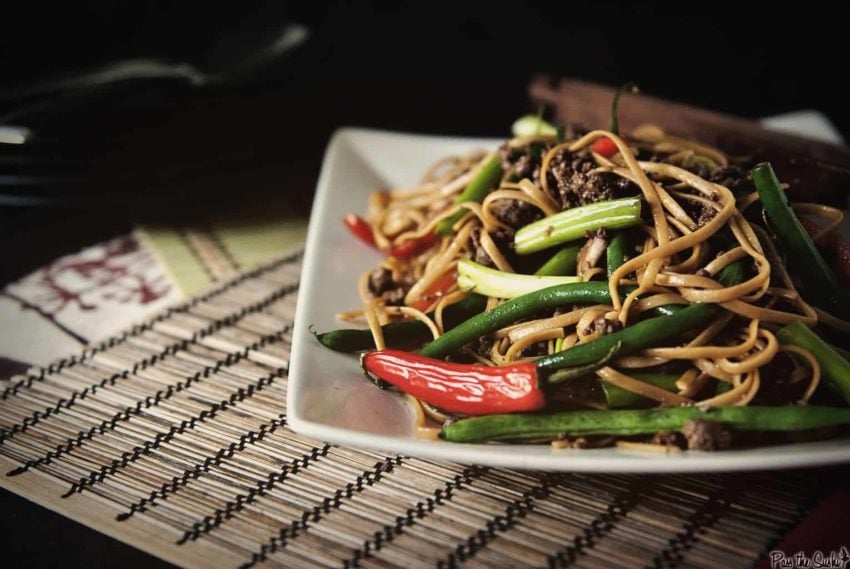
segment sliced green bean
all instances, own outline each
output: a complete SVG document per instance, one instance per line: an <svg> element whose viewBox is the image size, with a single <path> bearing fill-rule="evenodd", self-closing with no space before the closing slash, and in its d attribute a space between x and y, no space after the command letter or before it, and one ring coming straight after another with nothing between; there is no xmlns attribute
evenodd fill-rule
<svg viewBox="0 0 850 569"><path fill-rule="evenodd" d="M842 397L846 402L850 404L850 363L812 331L797 320L778 331L777 338L780 343L785 345L790 344L810 351L820 365L822 373L828 385Z"/></svg>
<svg viewBox="0 0 850 569"><path fill-rule="evenodd" d="M626 262L627 258L627 249L629 241L626 231L620 231L614 235L609 244L606 252L607 270L607 275L609 279L618 268Z"/></svg>
<svg viewBox="0 0 850 569"><path fill-rule="evenodd" d="M576 436L601 435L624 436L650 434L661 431L681 430L688 421L695 419L718 422L743 430L766 431L794 431L850 424L850 408L840 408L813 406L749 407L729 406L703 411L696 407L659 408L640 410L575 411L552 414L511 414L493 415L463 419L448 424L441 430L441 437L452 442L481 442L495 440L553 438L559 436Z"/></svg>
<svg viewBox="0 0 850 569"><path fill-rule="evenodd" d="M369 330L357 329L339 329L315 335L317 339L322 345L332 350L343 352L356 352L375 348L373 336ZM382 326L384 338L387 346L393 348L400 348L420 345L432 338L432 334L425 324L417 320L390 323ZM445 308L443 314L444 324L447 330L475 315L483 312L486 306L486 298L479 295L472 295ZM433 312L428 315L433 318Z"/></svg>
<svg viewBox="0 0 850 569"><path fill-rule="evenodd" d="M583 237L587 231L603 228L608 229L621 229L635 226L641 223L641 199L637 197L624 198L599 202L566 210L544 218L519 229L514 236L515 251L522 256Z"/></svg>
<svg viewBox="0 0 850 569"><path fill-rule="evenodd" d="M577 258L581 248L579 245L571 245L563 248L556 253L533 274L540 276L554 276L575 275L577 266Z"/></svg>
<svg viewBox="0 0 850 569"><path fill-rule="evenodd" d="M458 198L456 203L473 202L481 202L493 188L498 185L503 175L501 161L498 155L494 154L483 164L477 174L472 179ZM450 236L453 232L453 226L466 213L466 209L462 209L451 216L439 222L436 227L437 234L443 236Z"/></svg>
<svg viewBox="0 0 850 569"><path fill-rule="evenodd" d="M850 298L842 288L837 278L820 253L790 206L786 195L770 164L765 162L758 165L752 171L753 181L765 211L780 240L783 247L787 252L791 271L800 278L805 286L808 299L830 310L843 319L850 319Z"/></svg>

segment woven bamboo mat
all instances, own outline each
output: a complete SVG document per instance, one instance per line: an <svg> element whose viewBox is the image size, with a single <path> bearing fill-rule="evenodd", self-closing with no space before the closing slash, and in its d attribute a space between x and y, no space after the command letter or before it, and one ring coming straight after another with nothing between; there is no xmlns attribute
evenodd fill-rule
<svg viewBox="0 0 850 569"><path fill-rule="evenodd" d="M387 567L439 567L654 566L734 567L750 565L814 504L825 489L823 471L683 476L552 474L463 465L335 447L288 430L285 410L290 333L299 277L300 255L268 264L80 354L8 382L0 400L0 462L2 486L137 547L182 566Z"/></svg>

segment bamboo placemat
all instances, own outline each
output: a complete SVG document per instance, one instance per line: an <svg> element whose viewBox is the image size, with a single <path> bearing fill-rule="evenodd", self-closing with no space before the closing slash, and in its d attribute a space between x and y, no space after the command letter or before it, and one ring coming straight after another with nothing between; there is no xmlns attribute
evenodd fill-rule
<svg viewBox="0 0 850 569"><path fill-rule="evenodd" d="M300 254L261 267L80 354L11 381L0 396L0 451L1 485L36 502L165 559L184 566L387 567L583 567L638 566L736 567L749 565L772 546L827 489L822 471L675 476L556 474L462 465L337 447L293 433L287 427L285 406L290 335L300 270Z"/></svg>

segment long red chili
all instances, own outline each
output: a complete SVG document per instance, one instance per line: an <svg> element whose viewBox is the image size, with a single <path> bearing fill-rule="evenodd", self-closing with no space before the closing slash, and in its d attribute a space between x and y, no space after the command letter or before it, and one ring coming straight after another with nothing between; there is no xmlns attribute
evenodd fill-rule
<svg viewBox="0 0 850 569"><path fill-rule="evenodd" d="M448 412L469 415L477 415L540 410L546 403L538 382L537 366L531 361L495 367L476 364L464 364L448 362L397 350L384 350L363 354L361 361L364 370L417 398Z"/></svg>
<svg viewBox="0 0 850 569"><path fill-rule="evenodd" d="M367 245L375 247L376 245L372 229L369 223L359 216L350 212L343 219L344 223L351 233Z"/></svg>
<svg viewBox="0 0 850 569"><path fill-rule="evenodd" d="M619 152L619 149L613 141L613 140L607 137L600 137L591 146L592 151L604 157L609 158L613 156Z"/></svg>
<svg viewBox="0 0 850 569"><path fill-rule="evenodd" d="M420 237L406 240L400 244L392 247L389 252L390 255L399 259L407 259L421 253L434 246L440 240L435 233L432 231Z"/></svg>

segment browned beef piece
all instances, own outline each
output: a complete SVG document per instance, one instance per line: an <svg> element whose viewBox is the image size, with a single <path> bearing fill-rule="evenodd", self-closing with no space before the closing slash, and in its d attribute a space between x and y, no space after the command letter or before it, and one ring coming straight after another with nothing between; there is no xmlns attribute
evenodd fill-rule
<svg viewBox="0 0 850 569"><path fill-rule="evenodd" d="M405 297L411 283L397 283L393 280L391 271L383 267L379 267L370 274L368 281L368 288L373 295L383 297L387 305L396 306L403 305Z"/></svg>
<svg viewBox="0 0 850 569"><path fill-rule="evenodd" d="M791 377L794 367L794 362L788 354L780 352L777 356L760 369L761 384L754 403L765 405L782 405L796 402L803 395L809 384L808 380L792 382Z"/></svg>
<svg viewBox="0 0 850 569"><path fill-rule="evenodd" d="M395 284L392 278L392 273L390 270L383 267L379 267L370 274L368 281L368 286L370 291L373 295L378 296L394 287Z"/></svg>
<svg viewBox="0 0 850 569"><path fill-rule="evenodd" d="M731 446L732 439L731 432L726 426L721 423L714 421L707 421L699 419L692 419L685 423L681 430L685 438L689 449L711 451L727 449Z"/></svg>
<svg viewBox="0 0 850 569"><path fill-rule="evenodd" d="M493 214L498 220L507 225L514 231L542 218L544 214L539 209L527 203L516 200L496 200L490 208Z"/></svg>
<svg viewBox="0 0 850 569"><path fill-rule="evenodd" d="M561 205L562 209L568 209L579 206L606 200L638 194L639 188L630 181L618 175L607 172L589 174L596 166L589 150L584 150L574 154L563 152L559 153L553 158L548 171L549 178L548 183L554 197Z"/></svg>
<svg viewBox="0 0 850 569"><path fill-rule="evenodd" d="M755 190L749 170L743 167L734 165L715 169L708 175L707 179L712 182L722 185L728 188L736 194L749 193Z"/></svg>
<svg viewBox="0 0 850 569"><path fill-rule="evenodd" d="M495 267L495 264L482 246L480 237L481 229L475 229L471 234L471 239L474 250L472 258L473 261L482 265L490 267Z"/></svg>
<svg viewBox="0 0 850 569"><path fill-rule="evenodd" d="M404 299L406 295L406 290L402 287L397 287L385 293L383 297L387 305L392 306L402 306L404 303Z"/></svg>
<svg viewBox="0 0 850 569"><path fill-rule="evenodd" d="M542 145L532 145L517 147L511 147L506 144L499 148L498 152L502 162L503 171L507 173L517 181L526 178L536 182L539 178L539 167L547 148Z"/></svg>
<svg viewBox="0 0 850 569"><path fill-rule="evenodd" d="M687 444L682 434L674 431L662 431L654 434L650 440L650 444L655 444L665 446L674 446L680 448L685 448Z"/></svg>
<svg viewBox="0 0 850 569"><path fill-rule="evenodd" d="M611 320L607 319L603 316L599 316L593 323L593 331L605 335L616 332L622 329L623 327L622 323L618 320Z"/></svg>
<svg viewBox="0 0 850 569"><path fill-rule="evenodd" d="M697 227L701 227L712 220L716 216L717 212L715 209L705 204L685 199L676 200L696 223Z"/></svg>

